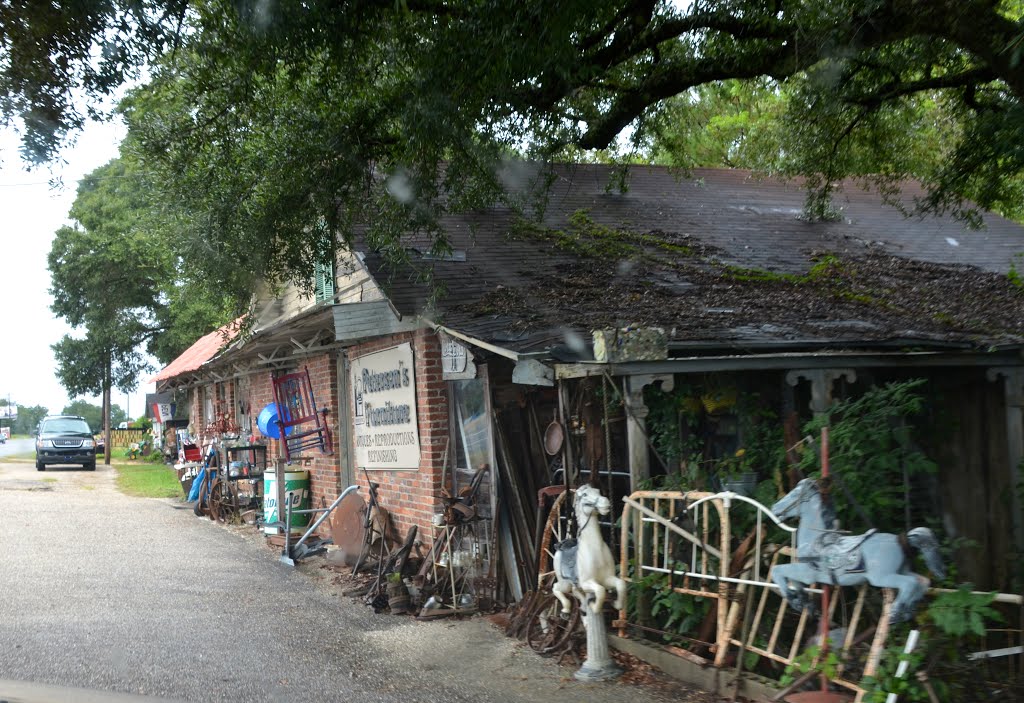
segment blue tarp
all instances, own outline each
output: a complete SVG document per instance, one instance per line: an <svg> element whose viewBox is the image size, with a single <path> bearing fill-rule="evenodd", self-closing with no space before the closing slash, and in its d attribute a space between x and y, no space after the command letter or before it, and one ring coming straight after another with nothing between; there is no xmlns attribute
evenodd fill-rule
<svg viewBox="0 0 1024 703"><path fill-rule="evenodd" d="M205 478L207 470L206 466L200 468L192 483L190 492L187 500L190 502L198 500L200 489Z"/></svg>

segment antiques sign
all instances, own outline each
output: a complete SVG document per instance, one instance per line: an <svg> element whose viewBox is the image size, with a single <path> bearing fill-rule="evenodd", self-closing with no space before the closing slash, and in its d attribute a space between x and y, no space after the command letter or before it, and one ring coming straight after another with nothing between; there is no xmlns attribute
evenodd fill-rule
<svg viewBox="0 0 1024 703"><path fill-rule="evenodd" d="M406 343L396 347L354 359L351 364L351 385L354 397L354 430L356 465L361 468L376 469L418 469L420 456L417 424L414 363L411 344Z"/></svg>

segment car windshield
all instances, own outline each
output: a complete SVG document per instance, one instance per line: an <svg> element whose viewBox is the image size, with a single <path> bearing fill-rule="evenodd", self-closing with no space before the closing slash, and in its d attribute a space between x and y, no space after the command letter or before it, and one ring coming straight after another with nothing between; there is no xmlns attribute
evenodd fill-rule
<svg viewBox="0 0 1024 703"><path fill-rule="evenodd" d="M69 418L61 418L59 419L47 420L43 422L41 429L41 433L74 433L91 434L90 428L84 420Z"/></svg>

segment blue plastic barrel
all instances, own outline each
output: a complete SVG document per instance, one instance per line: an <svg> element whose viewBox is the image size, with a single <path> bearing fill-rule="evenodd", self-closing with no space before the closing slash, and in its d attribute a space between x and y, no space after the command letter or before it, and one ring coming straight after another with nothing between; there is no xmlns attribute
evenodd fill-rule
<svg viewBox="0 0 1024 703"><path fill-rule="evenodd" d="M272 402L263 408L260 412L257 418L257 424L258 428L263 435L275 439L280 439L280 432L277 424L278 420L278 412L276 404ZM292 431L292 427L285 427L285 436L290 435Z"/></svg>

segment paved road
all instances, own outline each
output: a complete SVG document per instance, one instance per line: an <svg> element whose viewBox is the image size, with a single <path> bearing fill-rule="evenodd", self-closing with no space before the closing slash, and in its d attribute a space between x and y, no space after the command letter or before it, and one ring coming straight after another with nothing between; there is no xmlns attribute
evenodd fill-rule
<svg viewBox="0 0 1024 703"><path fill-rule="evenodd" d="M0 685L6 679L197 701L349 701L473 703L579 701L606 703L689 700L678 691L623 683L583 684L571 680L571 671L518 646L484 620L420 622L408 617L375 614L368 608L331 590L328 571L307 567L298 572L280 564L253 528L225 528L195 517L188 507L174 501L125 497L114 488L114 470L100 464L95 472L55 468L39 474L31 463L0 463Z"/></svg>
<svg viewBox="0 0 1024 703"><path fill-rule="evenodd" d="M34 450L34 440L30 438L25 439L12 439L0 445L0 457L9 457L15 455L26 455L31 454Z"/></svg>

